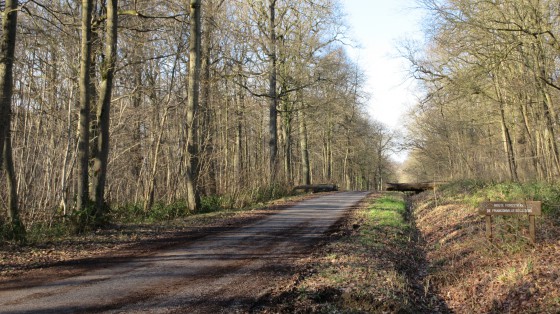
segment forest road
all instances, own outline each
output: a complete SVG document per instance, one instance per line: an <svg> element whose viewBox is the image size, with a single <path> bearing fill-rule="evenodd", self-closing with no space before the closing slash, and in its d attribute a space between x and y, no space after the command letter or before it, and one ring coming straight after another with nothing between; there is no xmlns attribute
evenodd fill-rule
<svg viewBox="0 0 560 314"><path fill-rule="evenodd" d="M303 201L278 213L252 224L224 232L209 234L198 240L147 256L133 258L127 261L96 268L77 276L56 280L38 286L0 288L0 313L220 313L247 312L256 301L268 292L283 278L288 278L291 262L305 256L311 249L337 221L343 217L346 211L365 197L368 192L340 192Z"/></svg>

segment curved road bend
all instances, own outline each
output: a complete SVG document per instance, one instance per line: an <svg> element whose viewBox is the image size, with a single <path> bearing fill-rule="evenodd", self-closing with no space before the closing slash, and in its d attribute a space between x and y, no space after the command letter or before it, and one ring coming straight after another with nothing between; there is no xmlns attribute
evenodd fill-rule
<svg viewBox="0 0 560 314"><path fill-rule="evenodd" d="M162 313L196 313L245 312L261 296L272 289L278 280L290 275L285 272L290 262L303 256L310 248L348 209L366 196L367 192L341 192L307 200L258 222L244 227L209 235L192 243L159 252L147 257L138 257L127 262L96 269L78 276L57 280L36 287L5 290L0 287L0 313Z"/></svg>

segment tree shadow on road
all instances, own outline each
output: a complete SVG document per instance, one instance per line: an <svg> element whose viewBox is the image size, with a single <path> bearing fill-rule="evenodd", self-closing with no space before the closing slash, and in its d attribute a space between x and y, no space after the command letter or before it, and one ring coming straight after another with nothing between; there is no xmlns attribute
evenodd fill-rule
<svg viewBox="0 0 560 314"><path fill-rule="evenodd" d="M332 312L349 313L451 313L445 302L429 284L427 280L429 267L423 246L424 242L409 209L402 214L405 223L400 225L380 225L367 217L366 203L357 206L335 230L331 230L331 237L309 257L300 261L300 265L294 268L295 274L291 281L263 298L252 309L253 313L269 312L280 313L328 313Z"/></svg>

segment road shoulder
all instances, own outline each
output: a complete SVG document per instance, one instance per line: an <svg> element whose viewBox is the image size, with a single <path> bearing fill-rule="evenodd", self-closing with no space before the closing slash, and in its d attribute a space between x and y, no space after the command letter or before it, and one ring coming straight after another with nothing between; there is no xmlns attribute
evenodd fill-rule
<svg viewBox="0 0 560 314"><path fill-rule="evenodd" d="M210 234L232 230L253 223L280 212L303 200L313 198L327 193L305 195L274 201L260 208L241 211L225 211L221 213L203 214L192 217L167 222L152 224L130 224L114 225L78 236L66 237L51 241L24 246L18 245L5 245L0 248L0 285L5 289L28 287L42 284L78 275L95 268L101 268L107 265L130 260L136 257L148 256L162 250L195 241Z"/></svg>
<svg viewBox="0 0 560 314"><path fill-rule="evenodd" d="M430 288L424 284L424 277L427 265L419 234L405 207L405 202L386 203L375 205L377 201L386 198L387 194L372 194L356 206L337 226L337 230L332 230L330 238L311 255L294 265L295 275L288 281L264 298L253 308L253 312L267 313L350 312L384 312L445 313L449 311L446 306ZM401 203L403 208L399 209Z"/></svg>

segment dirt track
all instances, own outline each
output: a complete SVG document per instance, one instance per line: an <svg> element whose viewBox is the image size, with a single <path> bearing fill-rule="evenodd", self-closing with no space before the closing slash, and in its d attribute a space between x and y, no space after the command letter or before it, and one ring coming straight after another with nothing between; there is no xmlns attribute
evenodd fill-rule
<svg viewBox="0 0 560 314"><path fill-rule="evenodd" d="M255 223L228 231L210 234L198 240L147 256L116 262L112 264L91 265L91 270L81 275L62 279L31 287L22 282L20 286L11 284L8 288L0 288L0 313L73 313L96 312L119 313L191 313L246 312L262 296L272 289L279 280L288 276L291 262L305 255L332 225L342 217L347 209L365 197L367 193L355 192L343 192L304 201L290 208Z"/></svg>

